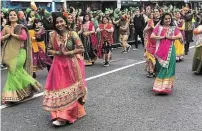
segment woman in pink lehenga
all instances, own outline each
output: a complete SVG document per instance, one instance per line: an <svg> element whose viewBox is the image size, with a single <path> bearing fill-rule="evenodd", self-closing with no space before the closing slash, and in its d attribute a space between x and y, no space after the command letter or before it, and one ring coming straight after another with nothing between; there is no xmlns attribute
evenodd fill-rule
<svg viewBox="0 0 202 131"><path fill-rule="evenodd" d="M84 48L80 39L78 35L75 31L70 31L68 27L66 19L61 12L53 12L53 17L54 31L50 33L50 39L49 48L48 52L54 55L53 62L46 81L45 88L45 92L43 100L43 106L45 110L51 112L51 118L53 121L52 125L58 126L65 125L66 122L73 123L78 119L86 115L84 107L87 91L85 79L85 67L84 62L80 54L84 52Z"/></svg>
<svg viewBox="0 0 202 131"><path fill-rule="evenodd" d="M145 51L144 55L146 59L146 71L148 72L147 76L148 78L152 78L156 76L155 71L156 59L154 55L156 48L156 40L150 38L150 37L152 33L154 28L159 24L160 18L160 10L156 8L154 10L154 14L152 15L151 13L150 18L147 22L147 25L144 30L145 46Z"/></svg>

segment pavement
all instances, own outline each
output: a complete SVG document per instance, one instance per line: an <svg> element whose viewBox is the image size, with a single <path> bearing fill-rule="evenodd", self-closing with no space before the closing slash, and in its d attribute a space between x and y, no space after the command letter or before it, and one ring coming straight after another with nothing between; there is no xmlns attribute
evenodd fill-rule
<svg viewBox="0 0 202 131"><path fill-rule="evenodd" d="M158 96L153 93L152 89L154 78L147 78L146 75L143 54L143 49L141 45L138 51L131 50L128 54L121 54L122 49L113 49L113 59L110 67L103 67L103 60L98 60L95 65L86 67L86 74L88 89L88 99L85 105L87 114L85 117L77 121L73 124L57 128L52 126L50 119L50 114L42 109L42 97L40 96L11 107L1 106L1 131L59 131L137 131L202 131L202 99L201 95L202 83L202 76L196 76L191 71L194 48L190 49L190 52L183 62L177 63L176 72L176 79L172 95L165 96ZM37 80L44 85L47 75L47 70L37 72ZM7 71L3 70L1 76L1 85L2 89L7 76Z"/></svg>

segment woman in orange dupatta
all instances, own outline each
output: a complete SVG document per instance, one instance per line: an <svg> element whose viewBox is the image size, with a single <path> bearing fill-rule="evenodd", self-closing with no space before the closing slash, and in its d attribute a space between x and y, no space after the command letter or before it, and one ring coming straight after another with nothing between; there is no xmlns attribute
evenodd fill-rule
<svg viewBox="0 0 202 131"><path fill-rule="evenodd" d="M49 48L48 52L54 55L53 64L52 62L51 68L48 75L45 86L45 91L43 101L43 106L45 110L50 112L51 116L52 124L56 126L66 125L66 122L73 123L78 119L86 115L84 107L87 91L85 77L85 65L81 55L84 51L83 45L78 35L75 31L71 31L67 24L67 20L61 12L53 12L53 17L54 31L50 33L50 39Z"/></svg>
<svg viewBox="0 0 202 131"><path fill-rule="evenodd" d="M107 17L103 17L102 22L104 24L100 24L98 28L97 27L97 32L101 32L101 38L98 48L98 56L99 58L103 58L105 62L104 61L104 66L109 66L109 62L111 58L112 54L112 47L111 47L114 42L113 39L113 33L114 29L112 24L109 23L109 18Z"/></svg>

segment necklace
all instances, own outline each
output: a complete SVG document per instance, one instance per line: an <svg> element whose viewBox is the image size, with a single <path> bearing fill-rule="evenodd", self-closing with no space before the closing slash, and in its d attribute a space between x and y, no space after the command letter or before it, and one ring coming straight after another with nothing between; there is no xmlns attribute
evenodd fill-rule
<svg viewBox="0 0 202 131"><path fill-rule="evenodd" d="M67 33L64 34L66 35L61 35L57 34L58 42L59 47L61 44L65 46L63 47L66 47L69 36L69 32Z"/></svg>

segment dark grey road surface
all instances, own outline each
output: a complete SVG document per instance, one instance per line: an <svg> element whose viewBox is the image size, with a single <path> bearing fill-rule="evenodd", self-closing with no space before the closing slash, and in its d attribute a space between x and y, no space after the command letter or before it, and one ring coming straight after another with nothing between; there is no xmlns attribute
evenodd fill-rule
<svg viewBox="0 0 202 131"><path fill-rule="evenodd" d="M42 96L12 107L9 107L1 110L1 123L2 131L202 131L202 76L196 76L191 72L192 60L194 49L190 49L190 54L186 56L184 62L177 63L176 74L176 80L173 92L171 95L165 96L157 96L151 91L154 80L153 78L146 78L146 74L144 70L145 65L141 64L101 77L87 81L89 91L88 100L85 106L86 106L87 116L77 121L73 124L62 127L56 128L51 125L49 114L42 109ZM144 60L143 55L143 49L136 51L131 51L127 54L121 54L121 49L114 49L113 60L110 67L103 67L101 60L91 67L87 67L86 70L87 78L125 66ZM47 74L46 70L37 73L37 79L44 85ZM2 79L1 88L4 84L6 79L6 71L2 71Z"/></svg>

